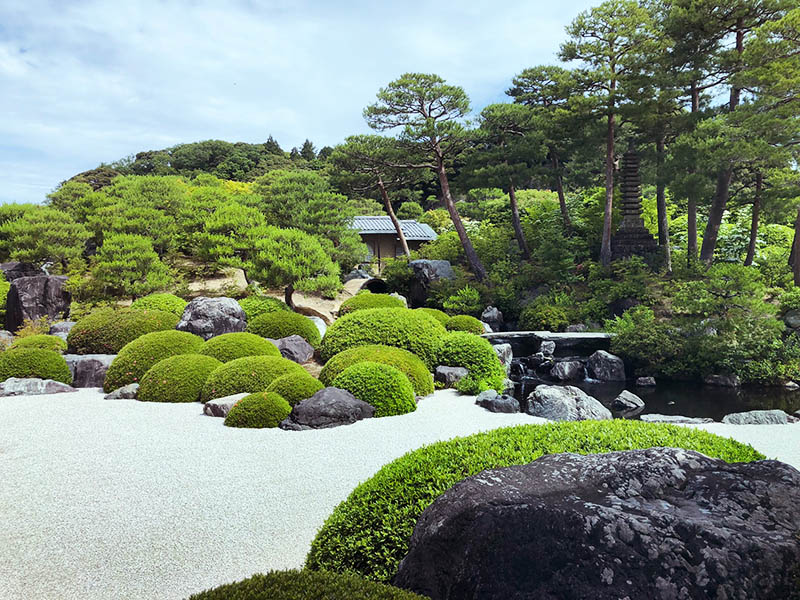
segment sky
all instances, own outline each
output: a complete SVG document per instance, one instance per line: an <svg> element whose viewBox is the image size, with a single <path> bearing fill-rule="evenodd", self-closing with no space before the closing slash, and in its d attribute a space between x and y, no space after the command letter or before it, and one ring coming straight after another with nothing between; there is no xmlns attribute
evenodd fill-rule
<svg viewBox="0 0 800 600"><path fill-rule="evenodd" d="M0 12L0 202L41 202L59 183L77 173L143 151L208 139L257 143L272 135L286 151L310 138L317 148L341 142L348 135L368 132L361 113L382 86L406 72L435 73L466 90L476 112L489 103L503 101L512 77L528 66L557 62L556 53L565 36L564 27L580 12L599 2L587 0L507 0L373 1L297 0L134 0L130 1L2 0Z"/></svg>

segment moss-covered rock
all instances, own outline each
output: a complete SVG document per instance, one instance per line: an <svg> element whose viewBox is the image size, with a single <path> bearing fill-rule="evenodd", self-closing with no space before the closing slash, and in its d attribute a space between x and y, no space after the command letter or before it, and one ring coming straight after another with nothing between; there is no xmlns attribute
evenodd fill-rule
<svg viewBox="0 0 800 600"><path fill-rule="evenodd" d="M299 365L282 357L264 356L253 356L240 358L223 364L211 373L204 386L201 396L203 402L213 399L240 393L252 393L265 391L274 380L280 376L292 373L307 374L305 370Z"/></svg>
<svg viewBox="0 0 800 600"><path fill-rule="evenodd" d="M198 402L203 386L209 375L223 363L213 357L197 354L181 354L164 359L156 363L142 376L137 394L137 398L142 401L155 402Z"/></svg>
<svg viewBox="0 0 800 600"><path fill-rule="evenodd" d="M365 290L360 292L356 295L344 301L340 306L339 311L339 315L344 315L359 310L373 308L405 308L404 302L400 299L394 296L388 294L372 293Z"/></svg>
<svg viewBox="0 0 800 600"><path fill-rule="evenodd" d="M485 390L492 389L503 392L506 372L496 353L489 342L481 337L467 332L455 331L447 335L442 341L438 354L438 364L453 367L466 367L469 372L468 376L461 379L456 386L460 392L473 395Z"/></svg>
<svg viewBox="0 0 800 600"><path fill-rule="evenodd" d="M250 322L262 314L272 312L282 311L291 312L290 307L284 302L278 299L266 296L250 296L237 301L245 312L248 322Z"/></svg>
<svg viewBox="0 0 800 600"><path fill-rule="evenodd" d="M291 407L288 402L277 394L272 392L258 392L249 395L238 401L231 409L225 419L224 425L231 427L248 428L276 428L282 420L288 417L291 411Z"/></svg>
<svg viewBox="0 0 800 600"><path fill-rule="evenodd" d="M312 347L316 348L320 345L321 336L314 322L307 317L293 312L278 311L261 314L248 324L247 331L266 338L277 339L297 335L303 337Z"/></svg>
<svg viewBox="0 0 800 600"><path fill-rule="evenodd" d="M22 348L0 352L0 382L12 377L21 378L31 378L50 379L68 384L72 384L72 376L64 357L54 351L38 348Z"/></svg>
<svg viewBox="0 0 800 600"><path fill-rule="evenodd" d="M260 336L245 332L238 332L224 334L213 337L206 341L200 349L199 354L211 356L222 362L226 362L248 356L281 356L280 352L274 344Z"/></svg>
<svg viewBox="0 0 800 600"><path fill-rule="evenodd" d="M445 326L448 331L463 331L478 335L484 333L484 327L480 320L470 315L457 315L448 319Z"/></svg>
<svg viewBox="0 0 800 600"><path fill-rule="evenodd" d="M137 299L131 304L131 309L138 310L157 310L174 314L180 317L188 303L187 301L173 294L165 293L154 293Z"/></svg>
<svg viewBox="0 0 800 600"><path fill-rule="evenodd" d="M175 329L179 319L175 314L157 310L144 310L101 308L78 320L69 333L66 341L70 352L80 354L116 354L127 344L143 335L153 332Z"/></svg>
<svg viewBox="0 0 800 600"><path fill-rule="evenodd" d="M9 347L9 350L28 348L37 348L62 353L66 351L67 343L61 338L57 336L45 334L37 334L16 339Z"/></svg>
<svg viewBox="0 0 800 600"><path fill-rule="evenodd" d="M357 363L347 368L334 379L332 386L349 391L353 396L375 407L375 417L381 417L404 414L416 410L416 403L413 388L406 375L399 370L388 365L374 362L367 361Z"/></svg>

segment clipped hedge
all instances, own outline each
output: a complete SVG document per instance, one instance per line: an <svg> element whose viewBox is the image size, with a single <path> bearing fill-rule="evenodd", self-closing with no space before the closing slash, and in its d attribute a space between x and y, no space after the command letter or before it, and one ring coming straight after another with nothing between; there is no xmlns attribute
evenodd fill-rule
<svg viewBox="0 0 800 600"><path fill-rule="evenodd" d="M298 373L291 373L275 378L266 389L267 392L274 392L283 398L293 407L301 401L311 397L318 391L324 388L323 384L305 371L304 374Z"/></svg>
<svg viewBox="0 0 800 600"><path fill-rule="evenodd" d="M291 312L291 308L284 302L278 299L266 296L250 296L237 301L244 311L249 322L262 314L273 312L282 311Z"/></svg>
<svg viewBox="0 0 800 600"><path fill-rule="evenodd" d="M181 317L188 303L187 301L173 294L165 293L154 293L139 298L131 304L131 309L138 310L157 310L174 314Z"/></svg>
<svg viewBox="0 0 800 600"><path fill-rule="evenodd" d="M369 361L357 363L347 368L333 380L332 386L349 391L357 398L372 405L375 409L375 417L381 417L405 414L416 410L416 402L412 385L403 372L391 366Z"/></svg>
<svg viewBox="0 0 800 600"><path fill-rule="evenodd" d="M157 310L145 310L102 308L91 313L77 322L69 332L67 342L70 352L80 354L116 354L126 345L141 336L152 332L175 329L180 318L175 314Z"/></svg>
<svg viewBox="0 0 800 600"><path fill-rule="evenodd" d="M396 573L400 561L408 551L408 543L419 516L438 497L455 484L484 470L529 463L543 455L567 452L587 454L656 447L677 447L693 450L730 462L747 462L765 458L750 446L700 430L677 426L626 420L569 422L511 427L436 443L411 452L385 466L372 477L358 486L327 520L313 542L305 565L309 568L339 572L351 571L376 581L390 581Z"/></svg>
<svg viewBox="0 0 800 600"><path fill-rule="evenodd" d="M302 336L312 347L316 348L320 345L321 337L318 329L314 322L306 316L294 312L279 311L261 314L252 321L248 323L247 331L266 338L278 339L294 335Z"/></svg>
<svg viewBox="0 0 800 600"><path fill-rule="evenodd" d="M344 370L350 366L359 362L370 361L393 366L405 374L413 386L415 394L419 396L426 396L433 393L434 389L432 375L419 357L404 349L381 345L365 345L348 349L332 357L325 365L319 375L320 381L326 385L332 385L333 380Z"/></svg>
<svg viewBox="0 0 800 600"><path fill-rule="evenodd" d="M341 303L339 310L340 316L359 310L373 308L405 308L404 302L400 299L389 294L372 293L368 290L364 290Z"/></svg>
<svg viewBox="0 0 800 600"><path fill-rule="evenodd" d="M213 357L197 354L181 354L164 359L156 363L142 376L136 399L151 402L198 402L203 386L209 375L223 363Z"/></svg>
<svg viewBox="0 0 800 600"><path fill-rule="evenodd" d="M224 363L229 361L248 356L281 356L280 352L274 344L260 336L245 332L234 332L213 337L206 341L200 349L199 354L211 356Z"/></svg>
<svg viewBox="0 0 800 600"><path fill-rule="evenodd" d="M131 383L138 382L151 367L162 360L177 355L195 353L199 350L203 343L203 338L190 333L172 330L149 333L140 337L126 345L112 362L106 374L104 385L104 391L109 392Z"/></svg>
<svg viewBox="0 0 800 600"><path fill-rule="evenodd" d="M224 421L224 426L243 428L276 428L282 420L288 417L291 411L291 407L285 399L273 392L257 392L249 395L241 399L231 408Z"/></svg>
<svg viewBox="0 0 800 600"><path fill-rule="evenodd" d="M72 384L72 378L70 370L63 356L55 351L38 348L20 348L0 352L0 382L12 377L21 378L31 378L50 379L68 384Z"/></svg>
<svg viewBox="0 0 800 600"><path fill-rule="evenodd" d="M422 307L422 308L413 309L422 312L437 319L442 325L446 325L450 318L451 318L448 314L441 310L433 308Z"/></svg>
<svg viewBox="0 0 800 600"><path fill-rule="evenodd" d="M417 310L401 308L380 308L359 310L338 319L328 328L320 350L322 360L328 362L334 355L354 347L373 344L378 344L406 349L419 357L431 371L436 365L436 358L441 341L447 334L443 325L433 317Z"/></svg>
<svg viewBox="0 0 800 600"><path fill-rule="evenodd" d="M265 391L275 378L292 373L308 374L301 366L287 359L281 357L265 356L254 356L240 358L223 364L211 373L204 386L201 395L202 402L239 393L253 393Z"/></svg>
<svg viewBox="0 0 800 600"><path fill-rule="evenodd" d="M61 338L57 336L45 334L38 334L16 339L9 347L9 350L28 348L35 348L53 351L53 352L62 353L67 350L67 343Z"/></svg>
<svg viewBox="0 0 800 600"><path fill-rule="evenodd" d="M188 600L426 600L422 596L387 585L369 581L354 574L327 573L306 570L300 571L275 571L264 574L257 574L247 579L234 583L224 585L191 596Z"/></svg>
<svg viewBox="0 0 800 600"><path fill-rule="evenodd" d="M448 331L462 331L474 334L479 335L484 333L484 327L480 320L470 315L457 315L448 319L445 326Z"/></svg>
<svg viewBox="0 0 800 600"><path fill-rule="evenodd" d="M456 386L459 391L466 394L475 394L488 389L494 389L499 392L503 391L506 373L504 368L492 346L486 339L467 332L455 331L447 335L442 342L438 354L438 364L454 367L466 367L469 371L469 375L460 380Z"/></svg>

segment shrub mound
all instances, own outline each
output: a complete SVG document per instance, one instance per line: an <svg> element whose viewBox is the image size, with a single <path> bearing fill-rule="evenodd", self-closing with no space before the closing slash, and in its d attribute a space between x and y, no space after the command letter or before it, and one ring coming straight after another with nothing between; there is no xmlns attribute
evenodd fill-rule
<svg viewBox="0 0 800 600"><path fill-rule="evenodd" d="M248 324L247 331L266 338L278 339L294 335L298 335L304 338L309 344L315 348L319 346L321 338L319 331L313 321L306 316L293 312L278 311L261 314Z"/></svg>
<svg viewBox="0 0 800 600"><path fill-rule="evenodd" d="M469 375L459 381L456 387L461 392L467 394L475 394L488 389L496 389L499 393L503 391L506 373L496 353L489 342L483 338L467 332L455 331L447 335L442 342L438 355L438 364L454 367L466 367L469 371Z"/></svg>
<svg viewBox="0 0 800 600"><path fill-rule="evenodd" d="M67 342L70 352L81 354L116 354L127 344L141 336L152 332L175 329L180 318L175 314L157 310L143 310L103 308L93 312L78 321L68 334Z"/></svg>
<svg viewBox="0 0 800 600"><path fill-rule="evenodd" d="M203 344L203 339L191 333L172 330L170 331L158 331L144 335L129 343L121 350L108 369L104 383L104 391L109 392L131 383L138 382L147 371L154 365L164 359L175 355L196 353Z"/></svg>
<svg viewBox="0 0 800 600"><path fill-rule="evenodd" d="M271 312L282 311L292 312L290 308L285 302L275 298L264 296L250 296L237 301L244 311L249 322L262 314Z"/></svg>
<svg viewBox="0 0 800 600"><path fill-rule="evenodd" d="M229 361L248 356L281 356L280 352L275 345L262 337L251 333L241 332L223 334L213 337L206 341L200 349L199 354L211 356L224 363Z"/></svg>
<svg viewBox="0 0 800 600"><path fill-rule="evenodd" d="M155 364L142 376L137 396L138 400L152 402L195 402L199 401L202 388L209 375L223 363L212 357L199 354L181 354L164 359Z"/></svg>
<svg viewBox="0 0 800 600"><path fill-rule="evenodd" d="M188 303L187 301L173 294L165 293L154 293L137 299L131 304L131 309L138 310L157 310L174 314L181 317Z"/></svg>
<svg viewBox="0 0 800 600"><path fill-rule="evenodd" d="M300 571L275 571L265 574L257 574L247 579L234 583L224 585L191 596L188 600L420 600L426 600L422 596L387 585L369 581L353 574L326 573L306 570Z"/></svg>
<svg viewBox="0 0 800 600"><path fill-rule="evenodd" d="M543 455L567 452L586 454L656 447L676 447L694 450L730 462L747 462L765 458L750 446L700 430L671 425L643 423L639 421L615 420L601 422L589 421L517 426L436 443L411 452L385 466L372 477L357 487L334 511L315 538L306 562L307 567L317 570L357 572L374 581L390 581L408 550L408 543L419 516L434 500L458 482L483 470L529 463Z"/></svg>
<svg viewBox="0 0 800 600"><path fill-rule="evenodd" d="M347 368L333 380L332 386L349 391L357 398L372 405L375 409L375 417L383 417L404 414L416 410L416 402L412 385L403 372L389 365L368 361L357 363Z"/></svg>
<svg viewBox="0 0 800 600"><path fill-rule="evenodd" d="M287 359L271 356L252 356L236 359L223 364L213 371L205 383L200 397L203 402L213 399L239 393L253 393L265 391L270 384L278 377L291 373L308 374L301 366Z"/></svg>
<svg viewBox="0 0 800 600"><path fill-rule="evenodd" d="M54 352L63 353L67 348L67 343L61 338L57 336L45 334L38 334L16 339L9 347L10 350L29 348L35 348L53 351Z"/></svg>
<svg viewBox="0 0 800 600"><path fill-rule="evenodd" d="M248 428L272 428L277 427L279 423L289 416L292 408L287 401L277 394L272 392L259 392L248 395L237 402L230 410L224 421L224 425L231 427Z"/></svg>
<svg viewBox="0 0 800 600"><path fill-rule="evenodd" d="M446 322L445 326L448 331L461 331L479 335L484 333L484 327L480 320L470 315L457 315L452 317Z"/></svg>
<svg viewBox="0 0 800 600"><path fill-rule="evenodd" d="M320 350L322 359L326 362L336 354L353 347L372 344L378 344L406 349L421 358L430 371L436 366L436 355L442 339L446 334L444 326L433 317L417 310L401 308L380 308L359 310L338 319L328 328Z"/></svg>
<svg viewBox="0 0 800 600"><path fill-rule="evenodd" d="M437 319L443 326L449 321L451 317L444 312L438 309L432 308L423 307L421 308L413 309L422 312Z"/></svg>
<svg viewBox="0 0 800 600"><path fill-rule="evenodd" d="M339 312L340 316L359 310L373 308L405 308L403 301L398 298L388 294L372 293L367 290L360 292L356 295L346 300L340 305Z"/></svg>
<svg viewBox="0 0 800 600"><path fill-rule="evenodd" d="M325 387L321 382L304 371L304 374L298 373L291 373L278 377L272 381L266 389L267 392L274 392L283 398L293 407L301 401L311 397L318 391Z"/></svg>
<svg viewBox="0 0 800 600"><path fill-rule="evenodd" d="M404 373L411 383L415 394L419 396L426 396L433 393L434 389L432 376L423 361L412 353L401 348L379 345L367 345L351 348L333 356L325 365L319 375L320 381L325 385L332 385L333 380L343 371L351 365L366 361L375 362L392 366Z"/></svg>
<svg viewBox="0 0 800 600"><path fill-rule="evenodd" d="M68 384L72 383L71 371L62 355L54 351L40 348L20 348L0 352L0 382L12 377L21 378L31 378L50 379Z"/></svg>

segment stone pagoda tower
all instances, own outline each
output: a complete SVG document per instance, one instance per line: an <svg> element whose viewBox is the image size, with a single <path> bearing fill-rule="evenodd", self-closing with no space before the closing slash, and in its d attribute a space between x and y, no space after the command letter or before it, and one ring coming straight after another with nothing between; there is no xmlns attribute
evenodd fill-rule
<svg viewBox="0 0 800 600"><path fill-rule="evenodd" d="M613 259L625 258L634 255L642 256L649 261L656 258L658 250L657 242L645 227L641 215L641 184L639 172L639 158L632 144L622 157L622 169L621 190L622 194L621 205L622 220L615 235L612 236L611 244Z"/></svg>

